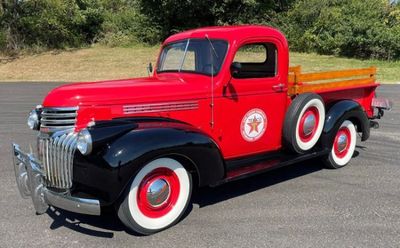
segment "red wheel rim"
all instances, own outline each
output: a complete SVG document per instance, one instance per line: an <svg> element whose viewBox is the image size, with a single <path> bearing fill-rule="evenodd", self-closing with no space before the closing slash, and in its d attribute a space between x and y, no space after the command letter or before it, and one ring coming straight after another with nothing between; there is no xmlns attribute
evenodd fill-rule
<svg viewBox="0 0 400 248"><path fill-rule="evenodd" d="M311 107L307 109L303 115L300 120L299 127L299 136L301 141L303 142L307 142L311 140L314 136L317 130L319 123L319 112L317 108L315 107ZM305 130L305 125L307 125L307 121L310 121L310 119L314 119L314 124L311 128L307 127Z"/></svg>
<svg viewBox="0 0 400 248"><path fill-rule="evenodd" d="M341 158L345 157L348 153L352 140L351 139L351 135L350 130L346 127L341 127L337 133L334 142L334 151L335 155L339 158Z"/></svg>
<svg viewBox="0 0 400 248"><path fill-rule="evenodd" d="M175 172L168 168L162 167L156 169L147 174L140 184L137 195L137 202L139 210L146 216L152 218L158 218L163 216L167 214L172 210L176 203L178 199L180 190L180 186L179 179ZM163 186L155 197L150 193L149 193L156 183Z"/></svg>

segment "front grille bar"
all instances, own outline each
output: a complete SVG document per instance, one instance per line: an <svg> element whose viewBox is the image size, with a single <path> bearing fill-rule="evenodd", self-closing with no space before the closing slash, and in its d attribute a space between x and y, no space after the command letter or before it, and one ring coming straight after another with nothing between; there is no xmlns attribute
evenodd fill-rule
<svg viewBox="0 0 400 248"><path fill-rule="evenodd" d="M45 128L49 128L55 130L60 130L72 128L74 127L76 123L77 113L78 107L69 107L67 108L44 108L42 109L40 122L41 122L41 127Z"/></svg>
<svg viewBox="0 0 400 248"><path fill-rule="evenodd" d="M50 107L44 108L43 107L40 115L41 131L38 138L38 156L42 163L45 176L44 182L46 186L59 189L68 189L72 187L73 169L73 161L77 140L77 135L74 131L76 123L78 107Z"/></svg>
<svg viewBox="0 0 400 248"><path fill-rule="evenodd" d="M68 189L72 187L73 169L73 161L74 153L76 149L77 138L77 134L72 129L60 131L55 133L49 137L39 137L39 158L42 162L45 175L45 182L46 186L61 189Z"/></svg>

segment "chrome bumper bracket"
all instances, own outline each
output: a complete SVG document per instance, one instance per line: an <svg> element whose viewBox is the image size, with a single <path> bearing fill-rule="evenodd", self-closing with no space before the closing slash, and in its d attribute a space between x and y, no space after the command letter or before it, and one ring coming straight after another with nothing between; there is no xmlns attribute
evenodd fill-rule
<svg viewBox="0 0 400 248"><path fill-rule="evenodd" d="M43 183L44 174L41 169L40 162L31 154L24 153L17 144L12 144L13 158L14 167L17 185L20 193L23 198L31 197L37 214L41 214L45 213L50 205L73 212L92 215L100 215L100 204L99 200L74 197L66 193L61 193L55 192L45 187Z"/></svg>
<svg viewBox="0 0 400 248"><path fill-rule="evenodd" d="M66 210L77 213L92 215L100 215L100 204L98 200L92 199L88 199L73 197L66 194L57 193L49 190L48 189L44 189L45 194L44 194L46 202L53 206L59 207Z"/></svg>

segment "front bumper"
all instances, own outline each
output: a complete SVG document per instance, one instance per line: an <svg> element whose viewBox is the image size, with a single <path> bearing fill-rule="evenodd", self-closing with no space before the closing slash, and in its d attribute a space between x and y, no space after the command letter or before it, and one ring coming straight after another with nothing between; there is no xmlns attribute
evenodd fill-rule
<svg viewBox="0 0 400 248"><path fill-rule="evenodd" d="M18 188L20 193L23 198L27 198L31 196L36 212L39 214L45 213L50 205L73 212L92 215L100 215L100 204L99 200L74 197L69 194L69 192L65 192L59 193L47 188L43 183L44 174L41 168L40 162L31 154L24 153L17 144L13 144L12 147L14 168Z"/></svg>

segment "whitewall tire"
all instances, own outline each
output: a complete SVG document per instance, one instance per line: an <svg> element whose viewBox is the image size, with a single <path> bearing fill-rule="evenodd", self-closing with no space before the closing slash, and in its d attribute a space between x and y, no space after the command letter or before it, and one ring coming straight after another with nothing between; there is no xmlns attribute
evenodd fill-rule
<svg viewBox="0 0 400 248"><path fill-rule="evenodd" d="M174 225L181 217L184 213L190 201L192 186L192 181L190 173L188 173L181 163L176 160L169 158L159 158L145 165L138 173L133 180L125 199L121 204L118 210L118 215L123 223L129 228L136 232L146 235L160 231Z"/></svg>
<svg viewBox="0 0 400 248"><path fill-rule="evenodd" d="M283 140L286 148L296 153L304 153L312 149L317 143L322 133L325 119L325 108L323 100L319 95L312 93L305 93L297 96L289 107L285 119L283 130Z"/></svg>
<svg viewBox="0 0 400 248"><path fill-rule="evenodd" d="M357 133L356 128L352 122L346 119L341 125L335 137L332 147L331 151L328 157L325 161L326 167L335 169L343 167L349 163L354 153L356 145Z"/></svg>

